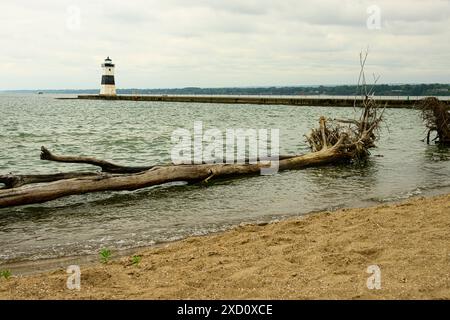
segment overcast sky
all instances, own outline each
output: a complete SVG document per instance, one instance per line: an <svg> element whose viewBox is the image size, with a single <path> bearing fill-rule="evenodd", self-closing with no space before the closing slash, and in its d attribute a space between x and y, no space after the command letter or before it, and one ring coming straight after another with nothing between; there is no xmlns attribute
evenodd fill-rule
<svg viewBox="0 0 450 320"><path fill-rule="evenodd" d="M381 75L381 83L450 83L450 0L398 0L394 1L322 0L185 0L124 1L120 0L96 1L30 0L0 0L0 89L28 89L97 88L100 84L101 71L100 64L108 54L116 65L116 83L119 88L167 88L192 86L211 87L285 85L350 84L357 82L359 51L369 46L370 50L367 72Z"/></svg>

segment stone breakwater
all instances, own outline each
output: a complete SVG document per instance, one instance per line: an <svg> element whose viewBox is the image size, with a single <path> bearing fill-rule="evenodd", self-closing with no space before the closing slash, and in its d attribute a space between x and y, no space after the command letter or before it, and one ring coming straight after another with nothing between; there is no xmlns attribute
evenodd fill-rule
<svg viewBox="0 0 450 320"><path fill-rule="evenodd" d="M250 104L273 105L287 105L310 106L350 107L354 105L354 99L347 97L338 98L336 97L331 98L313 97L281 97L257 96L253 97L249 96L191 96L159 95L118 95L114 96L94 95L79 95L77 99L102 100L115 100L138 101L151 101L170 102L205 103L236 104ZM413 108L419 100L414 99L376 98L381 106L385 106L389 108Z"/></svg>

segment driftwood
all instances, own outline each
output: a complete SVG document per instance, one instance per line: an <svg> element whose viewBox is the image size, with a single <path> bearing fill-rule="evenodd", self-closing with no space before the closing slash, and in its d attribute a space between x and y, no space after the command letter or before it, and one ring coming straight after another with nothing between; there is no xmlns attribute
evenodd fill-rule
<svg viewBox="0 0 450 320"><path fill-rule="evenodd" d="M430 144L430 137L432 132L436 132L436 137L432 140L437 143L444 144L450 144L450 108L443 102L434 97L429 97L424 99L419 103L418 107L422 113L422 118L428 130L426 139L428 144Z"/></svg>
<svg viewBox="0 0 450 320"><path fill-rule="evenodd" d="M219 178L229 178L238 176L259 174L262 168L266 168L270 165L258 163L259 164L212 164L190 165L164 166L160 167L156 166L149 170L134 174L112 175L107 173L95 176L61 180L43 185L0 190L0 208L48 201L71 195L111 190L134 190L175 181L184 181L192 183L206 181ZM336 161L336 156L341 153L341 147L346 139L342 138L340 142L334 146L320 151L279 161L279 170L296 169L327 164Z"/></svg>
<svg viewBox="0 0 450 320"><path fill-rule="evenodd" d="M16 188L27 184L31 184L51 182L67 179L90 177L93 178L105 177L104 173L124 174L144 172L157 166L143 166L139 167L135 166L123 166L114 164L110 162L92 157L74 156L73 155L67 156L55 155L42 145L41 150L41 160L45 160L68 163L77 163L88 164L98 166L102 169L101 172L74 172L50 174L22 175L16 175L12 174L0 175L0 183L4 184L4 187L0 189L5 189ZM251 163L270 160L270 158L261 158L253 159L246 158L241 161L237 161L237 163ZM296 155L279 155L279 160L289 159L298 156ZM160 165L157 167L170 166L176 166L173 164L166 165ZM225 158L220 161L225 163Z"/></svg>
<svg viewBox="0 0 450 320"><path fill-rule="evenodd" d="M313 129L306 139L310 146L312 152L304 155L293 155L281 156L276 163L259 160L255 163L249 163L248 158L245 163L227 164L223 163L209 164L201 164L157 165L145 167L131 167L121 166L102 160L89 157L67 156L57 156L53 154L46 148L42 148L41 159L46 160L70 163L81 163L94 165L101 168L102 172L65 173L52 175L16 176L0 176L0 180L7 188L0 190L0 208L44 202L67 196L95 192L121 190L134 190L176 181L184 181L190 183L208 182L212 180L260 174L262 170L266 169L275 165L279 171L298 169L315 166L344 162L361 161L370 155L369 149L374 147L377 139L377 131L384 111L379 109L371 94L365 94L365 98L361 100L361 114L358 120L334 120L320 117L318 129ZM365 57L361 61L361 69L364 69ZM24 186L29 183L33 185Z"/></svg>
<svg viewBox="0 0 450 320"><path fill-rule="evenodd" d="M111 163L104 160L98 159L91 157L67 156L58 156L51 153L48 149L43 146L41 149L41 154L40 156L41 160L46 160L67 163L79 163L88 164L100 167L102 170L102 172L113 173L118 173L122 174L127 173L136 173L148 170L154 166L146 166L136 167L122 166Z"/></svg>
<svg viewBox="0 0 450 320"><path fill-rule="evenodd" d="M3 183L5 185L4 189L15 188L28 184L43 183L56 181L60 180L77 178L84 177L88 177L97 176L98 174L94 172L71 172L67 173L48 174L32 175L15 175L11 174L5 175L0 175L0 183Z"/></svg>

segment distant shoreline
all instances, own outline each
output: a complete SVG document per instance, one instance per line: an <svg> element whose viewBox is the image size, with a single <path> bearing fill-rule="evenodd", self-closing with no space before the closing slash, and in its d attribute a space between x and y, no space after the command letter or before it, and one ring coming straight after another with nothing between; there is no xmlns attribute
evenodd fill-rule
<svg viewBox="0 0 450 320"><path fill-rule="evenodd" d="M66 290L67 275L65 269L33 275L0 279L0 299L188 299L200 298L213 299L326 299L450 299L449 279L450 269L450 194L428 198L418 197L399 203L365 208L343 209L333 212L322 212L269 224L239 226L231 230L207 236L191 237L162 246L136 250L141 259L135 266L131 262L131 257L124 257L106 264L92 263L81 266L81 291ZM381 290L372 290L367 287L368 266L377 266L381 271Z"/></svg>
<svg viewBox="0 0 450 320"><path fill-rule="evenodd" d="M276 86L217 87L210 88L206 87L161 88L117 88L117 94L128 95L161 95L165 94L170 95L229 95L278 96L282 95L293 96L315 96L319 95L338 96L353 96L358 93L361 88L353 84L349 85L332 85ZM373 92L378 96L389 96L393 97L402 96L409 96L413 97L422 96L450 96L450 83L418 83L416 84L377 84L373 86ZM4 90L0 92L21 93L36 93L41 92L45 94L98 94L100 89L46 89L39 88L28 90Z"/></svg>

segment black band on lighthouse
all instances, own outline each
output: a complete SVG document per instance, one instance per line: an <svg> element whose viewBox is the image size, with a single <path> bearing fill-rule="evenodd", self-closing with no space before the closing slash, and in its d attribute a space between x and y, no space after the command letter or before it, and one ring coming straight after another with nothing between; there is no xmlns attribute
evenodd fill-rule
<svg viewBox="0 0 450 320"><path fill-rule="evenodd" d="M104 85L115 85L115 83L114 76L112 75L103 75L102 78L101 84Z"/></svg>

